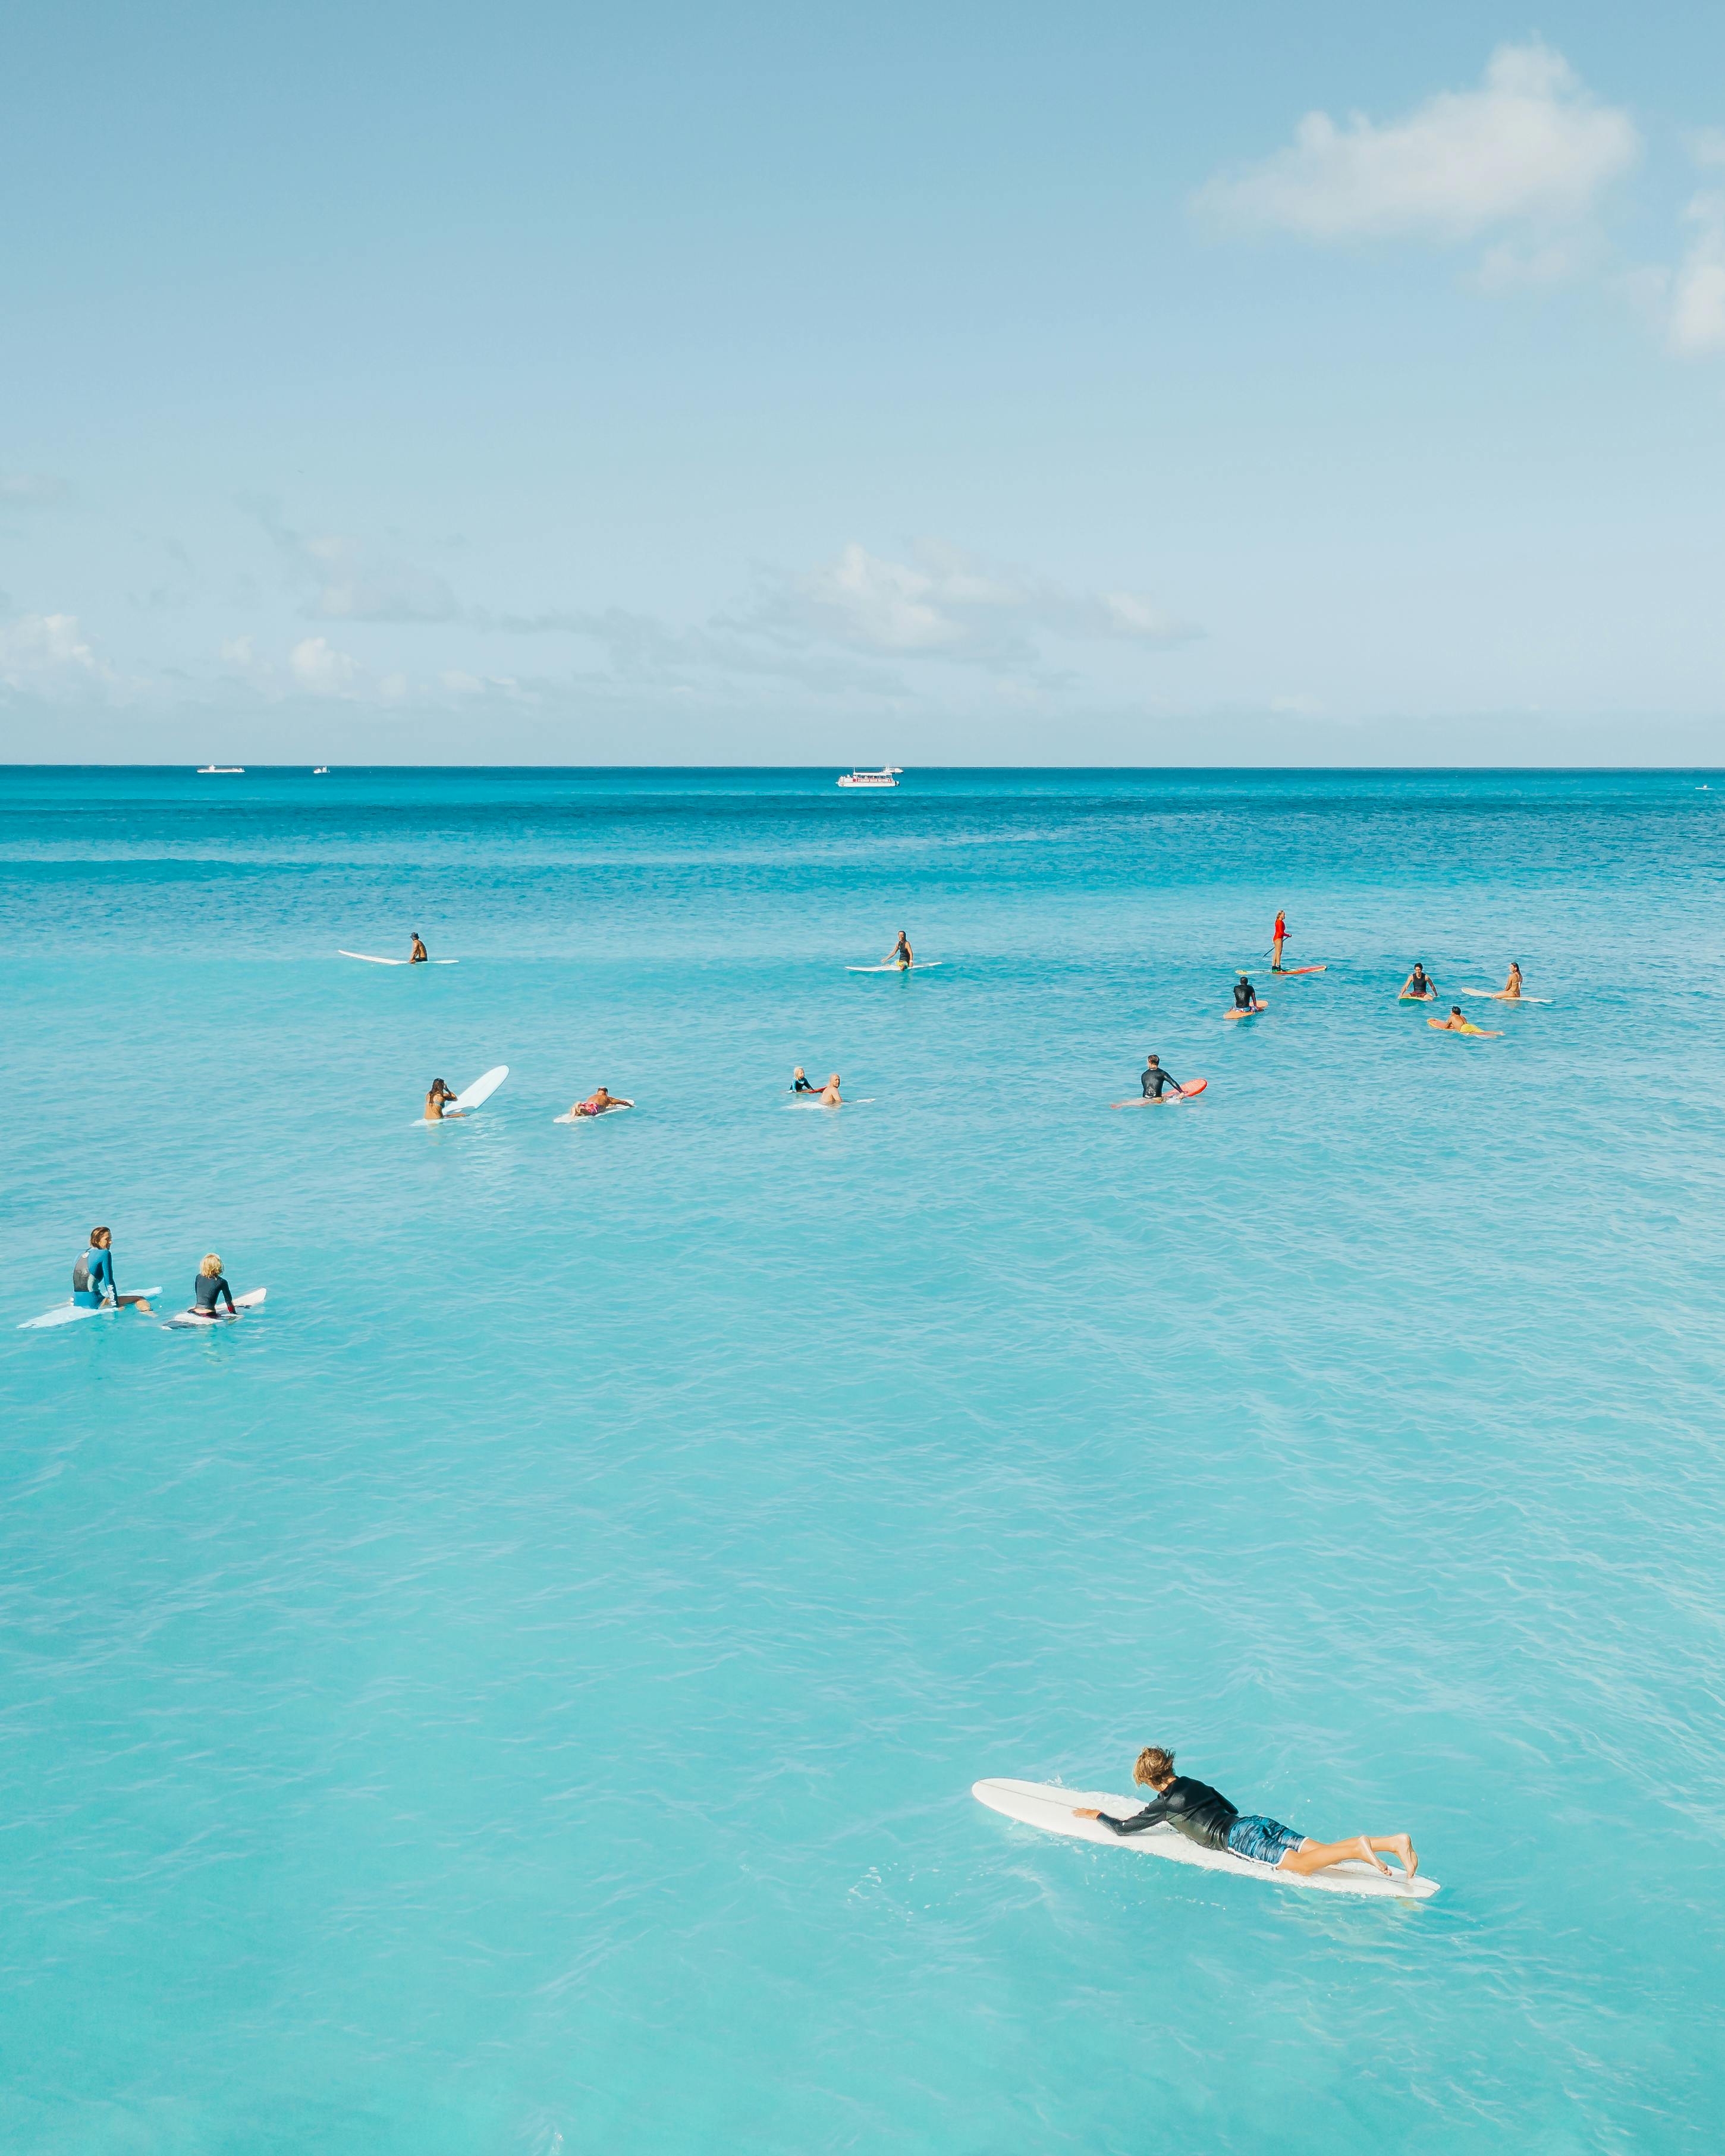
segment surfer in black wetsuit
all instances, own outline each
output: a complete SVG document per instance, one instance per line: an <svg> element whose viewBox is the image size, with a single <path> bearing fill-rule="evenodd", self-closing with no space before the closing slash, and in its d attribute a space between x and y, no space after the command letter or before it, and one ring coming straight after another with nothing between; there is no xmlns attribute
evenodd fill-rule
<svg viewBox="0 0 1725 2156"><path fill-rule="evenodd" d="M1262 1815L1242 1815L1220 1792L1193 1779L1175 1775L1173 1753L1154 1746L1143 1748L1135 1763L1133 1781L1156 1792L1142 1810L1121 1820L1095 1808L1075 1808L1074 1817L1096 1820L1118 1836L1136 1835L1164 1825L1198 1844L1293 1872L1311 1873L1342 1861L1363 1859L1387 1875L1389 1869L1376 1854L1381 1849L1396 1854L1408 1877L1415 1874L1419 1861L1408 1835L1356 1836L1332 1844L1317 1843L1280 1822Z"/></svg>
<svg viewBox="0 0 1725 2156"><path fill-rule="evenodd" d="M214 1320L219 1314L219 1303L225 1299L228 1317L237 1315L231 1289L223 1273L222 1261L218 1255L213 1253L206 1255L201 1262L198 1276L194 1283L194 1310L198 1316Z"/></svg>
<svg viewBox="0 0 1725 2156"><path fill-rule="evenodd" d="M1247 973L1242 971L1234 988L1234 1000L1236 1009L1251 1010L1257 1007L1258 1000L1255 989Z"/></svg>
<svg viewBox="0 0 1725 2156"><path fill-rule="evenodd" d="M1164 1088L1171 1086L1175 1096L1183 1096L1183 1091L1178 1081L1160 1066L1158 1055L1152 1052L1147 1055L1147 1068L1142 1075L1142 1088L1144 1097L1159 1101L1163 1096Z"/></svg>
<svg viewBox="0 0 1725 2156"><path fill-rule="evenodd" d="M796 1066L793 1070L793 1082L789 1089L794 1094L816 1094L821 1090L814 1086L807 1078L803 1066Z"/></svg>

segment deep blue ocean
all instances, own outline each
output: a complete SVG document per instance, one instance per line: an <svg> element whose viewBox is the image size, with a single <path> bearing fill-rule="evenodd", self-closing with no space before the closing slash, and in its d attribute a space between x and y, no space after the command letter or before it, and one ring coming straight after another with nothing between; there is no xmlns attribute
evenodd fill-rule
<svg viewBox="0 0 1725 2156"><path fill-rule="evenodd" d="M1725 780L1716 774L912 773L894 793L845 793L815 771L0 772L0 936L8 1046L0 1312L1 2146L25 2152L542 2156L699 2151L1016 2156L1021 2152L1710 2152L1724 2136L1725 1443L1722 1443ZM1351 1901L1037 1835L972 1799L979 1775L1121 1790L1149 1741L1237 1802L1320 1836L1409 1830L1442 1893L1424 1906ZM36 1332L95 1223L111 1224L121 1290L165 1282L177 1308L206 1250L266 1309L214 1334L129 1313ZM1534 1005L1464 1004L1497 1040L1437 1034L1396 990L1417 957L1449 1000L1522 964ZM471 1122L414 1128L427 1086L511 1071ZM1151 1048L1202 1101L1119 1114ZM855 1096L837 1113L787 1106L793 1063ZM638 1107L587 1127L552 1121L601 1081ZM403 957L413 929L454 967L366 966L337 947ZM867 976L902 927L937 971ZM1271 983L1268 932L1286 906L1293 963L1328 971ZM1222 1018L1242 965L1270 1005L1246 1025Z"/></svg>

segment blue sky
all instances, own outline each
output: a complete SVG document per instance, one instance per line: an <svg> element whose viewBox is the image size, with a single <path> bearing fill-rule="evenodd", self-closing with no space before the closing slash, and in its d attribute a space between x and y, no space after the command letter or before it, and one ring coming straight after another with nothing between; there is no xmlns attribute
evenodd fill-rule
<svg viewBox="0 0 1725 2156"><path fill-rule="evenodd" d="M0 321L0 758L280 762L1289 762L1718 761L1725 721L1725 11L1364 6L773 8L49 6L9 10L0 40L12 92L0 154L6 295Z"/></svg>

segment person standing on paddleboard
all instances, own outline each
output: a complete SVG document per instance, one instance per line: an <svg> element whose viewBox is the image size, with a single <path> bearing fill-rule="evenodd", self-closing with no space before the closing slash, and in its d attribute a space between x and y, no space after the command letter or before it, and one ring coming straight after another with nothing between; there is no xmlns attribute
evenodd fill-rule
<svg viewBox="0 0 1725 2156"><path fill-rule="evenodd" d="M1418 1857L1406 1833L1386 1836L1357 1835L1333 1843L1318 1843L1268 1816L1243 1815L1219 1791L1194 1779L1175 1775L1173 1752L1150 1745L1139 1753L1133 1769L1134 1783L1156 1792L1150 1804L1123 1820L1092 1808L1074 1808L1073 1817L1096 1820L1118 1836L1138 1834L1160 1825L1166 1825L1195 1843L1294 1873L1308 1874L1347 1861L1363 1859L1388 1876L1389 1870L1376 1853L1381 1850L1394 1853L1409 1879L1417 1872Z"/></svg>
<svg viewBox="0 0 1725 2156"><path fill-rule="evenodd" d="M1175 1096L1183 1097L1184 1088L1160 1066L1159 1057L1156 1053L1147 1053L1147 1066L1142 1075L1142 1088L1143 1097L1159 1101L1163 1096L1164 1088L1171 1086Z"/></svg>
<svg viewBox="0 0 1725 2156"><path fill-rule="evenodd" d="M1272 933L1272 973L1282 972L1282 955L1284 942L1287 933L1285 911L1278 910Z"/></svg>
<svg viewBox="0 0 1725 2156"><path fill-rule="evenodd" d="M426 947L418 932L414 930L412 933L412 947L408 963L413 965L429 962L429 954Z"/></svg>
<svg viewBox="0 0 1725 2156"><path fill-rule="evenodd" d="M113 1262L111 1232L108 1227L100 1224L90 1230L88 1248L79 1255L73 1269L73 1305L82 1309L100 1309L110 1301L116 1308L131 1305L148 1312L150 1306L141 1296L123 1296L117 1289Z"/></svg>

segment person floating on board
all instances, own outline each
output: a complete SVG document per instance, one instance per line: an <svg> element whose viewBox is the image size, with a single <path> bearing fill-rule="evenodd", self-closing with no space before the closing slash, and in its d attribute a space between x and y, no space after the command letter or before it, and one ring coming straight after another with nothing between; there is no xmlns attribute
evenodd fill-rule
<svg viewBox="0 0 1725 2156"><path fill-rule="evenodd" d="M74 1266L72 1304L82 1309L99 1309L110 1301L116 1307L131 1306L148 1312L151 1306L143 1297L122 1296L117 1289L113 1262L111 1232L108 1227L100 1224L90 1230L88 1248L79 1254Z"/></svg>
<svg viewBox="0 0 1725 2156"><path fill-rule="evenodd" d="M792 1084L789 1089L794 1094L803 1095L818 1093L820 1089L814 1087L808 1079L803 1066L794 1067Z"/></svg>
<svg viewBox="0 0 1725 2156"><path fill-rule="evenodd" d="M1147 1068L1142 1075L1142 1088L1143 1097L1158 1101L1163 1098L1164 1088L1172 1087L1174 1096L1183 1097L1183 1087L1160 1066L1159 1057L1156 1053L1147 1053Z"/></svg>
<svg viewBox="0 0 1725 2156"><path fill-rule="evenodd" d="M1285 911L1278 910L1272 933L1272 973L1282 972L1282 954L1284 942L1287 933Z"/></svg>
<svg viewBox="0 0 1725 2156"><path fill-rule="evenodd" d="M194 1285L194 1301L191 1313L213 1320L220 1314L219 1303L225 1299L227 1317L237 1316L231 1289L223 1275L222 1260L218 1255L211 1252L202 1260Z"/></svg>
<svg viewBox="0 0 1725 2156"><path fill-rule="evenodd" d="M1522 971L1517 962L1511 962L1507 978L1504 988L1499 993L1499 999L1522 1000L1523 990Z"/></svg>
<svg viewBox="0 0 1725 2156"><path fill-rule="evenodd" d="M1402 999L1436 999L1436 992L1421 963L1418 962L1399 993Z"/></svg>
<svg viewBox="0 0 1725 2156"><path fill-rule="evenodd" d="M455 1118L466 1112L452 1105L459 1097L440 1077L434 1081L427 1096L424 1111L424 1119L428 1122Z"/></svg>
<svg viewBox="0 0 1725 2156"><path fill-rule="evenodd" d="M591 1096L573 1105L569 1111L571 1119L583 1119L598 1116L612 1110L631 1107L634 1105L632 1100L611 1095L605 1086L600 1085Z"/></svg>
<svg viewBox="0 0 1725 2156"><path fill-rule="evenodd" d="M1376 1853L1385 1850L1395 1853L1408 1878L1417 1873L1418 1858L1408 1835L1353 1836L1337 1842L1318 1843L1275 1820L1261 1815L1242 1815L1220 1792L1194 1779L1175 1775L1173 1752L1150 1745L1139 1753L1133 1769L1134 1782L1157 1793L1141 1811L1119 1820L1096 1808L1074 1808L1073 1817L1096 1820L1117 1835L1131 1835L1164 1823L1195 1843L1295 1873L1309 1874L1341 1862L1363 1858L1387 1876L1390 1871Z"/></svg>
<svg viewBox="0 0 1725 2156"><path fill-rule="evenodd" d="M429 959L428 951L418 932L412 932L412 947L408 963L414 964L427 963Z"/></svg>
<svg viewBox="0 0 1725 2156"><path fill-rule="evenodd" d="M1255 987L1245 971L1241 971L1233 990L1235 1005L1237 1009L1250 1011L1260 1008Z"/></svg>
<svg viewBox="0 0 1725 2156"><path fill-rule="evenodd" d="M834 1106L843 1105L839 1075L836 1072L830 1075L820 1093L820 1101L822 1105Z"/></svg>
<svg viewBox="0 0 1725 2156"><path fill-rule="evenodd" d="M888 965L896 964L901 970L909 969L914 963L914 956L905 932L901 929L898 933L896 942L886 962Z"/></svg>
<svg viewBox="0 0 1725 2156"><path fill-rule="evenodd" d="M1467 1019L1459 1006L1452 1005L1448 1017L1443 1019L1430 1019L1426 1022L1430 1028L1486 1038L1502 1038L1501 1034L1478 1027Z"/></svg>

